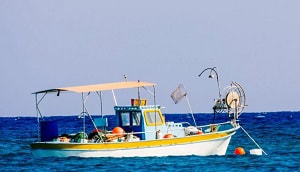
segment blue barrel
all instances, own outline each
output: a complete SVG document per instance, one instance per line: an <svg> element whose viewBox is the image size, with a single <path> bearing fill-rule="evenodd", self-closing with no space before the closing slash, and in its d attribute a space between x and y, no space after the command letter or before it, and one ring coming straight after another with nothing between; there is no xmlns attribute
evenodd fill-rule
<svg viewBox="0 0 300 172"><path fill-rule="evenodd" d="M41 137L41 142L50 141L54 140L53 139L58 137L58 131L57 122L55 121L42 121L41 124L41 129L40 127L41 131L40 135Z"/></svg>

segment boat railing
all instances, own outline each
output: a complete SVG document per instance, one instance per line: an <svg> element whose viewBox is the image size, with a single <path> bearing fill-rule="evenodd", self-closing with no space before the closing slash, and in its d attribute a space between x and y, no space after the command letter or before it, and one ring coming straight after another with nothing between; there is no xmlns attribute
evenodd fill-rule
<svg viewBox="0 0 300 172"><path fill-rule="evenodd" d="M176 133L184 132L183 134L178 137L183 137L197 135L204 135L220 133L225 132L229 132L237 130L240 126L231 125L231 127L227 127L224 125L232 123L229 120L228 122L216 123L207 125L195 126L189 125L191 126L185 127L171 127L166 130L161 131L160 130L161 134L159 138L158 135L158 131L152 130L153 131L133 132L135 131L130 132L114 133L111 131L106 131L104 132L98 131L97 137L93 138L85 139L84 137L80 138L92 143L109 142L113 140L121 140L126 142L131 141L137 141L141 140L135 135L144 134L154 134L156 139L164 138L165 137L161 137L169 134L174 134L174 137L176 137ZM57 141L62 142L70 142L79 143L76 140L76 135L81 134L80 136L85 133L80 132L69 138L63 138L65 137L61 136L57 139ZM190 127L191 130L187 130L190 133L186 133L186 129L190 129L188 128ZM224 128L220 128L221 126L225 126Z"/></svg>
<svg viewBox="0 0 300 172"><path fill-rule="evenodd" d="M226 121L228 122L216 123L210 124L198 126L196 127L206 128L204 127L209 127L213 125L223 125L231 123L230 121Z"/></svg>
<svg viewBox="0 0 300 172"><path fill-rule="evenodd" d="M188 122L181 122L182 125L186 125L185 124L189 126L194 126L192 125Z"/></svg>
<svg viewBox="0 0 300 172"><path fill-rule="evenodd" d="M219 126L229 124L232 122L228 121L227 122L217 123L205 125L198 126L194 126L195 127L198 129L209 128L213 126ZM143 132L125 132L122 134L127 135L134 134L132 135L139 134L154 133L158 132L156 131L147 131ZM174 127L173 126L172 131L179 131L187 127ZM119 134L113 134L112 131L107 131L108 132L105 134L117 135ZM183 124L189 124L189 126L193 126L193 125L192 125L188 122L180 122Z"/></svg>

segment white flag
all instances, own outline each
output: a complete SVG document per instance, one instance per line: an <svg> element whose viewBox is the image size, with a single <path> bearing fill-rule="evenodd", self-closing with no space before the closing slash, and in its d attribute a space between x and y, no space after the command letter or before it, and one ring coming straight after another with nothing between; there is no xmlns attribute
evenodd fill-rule
<svg viewBox="0 0 300 172"><path fill-rule="evenodd" d="M182 100L183 97L187 95L187 93L185 89L182 84L179 84L179 85L176 90L172 92L171 97L176 105L178 103Z"/></svg>

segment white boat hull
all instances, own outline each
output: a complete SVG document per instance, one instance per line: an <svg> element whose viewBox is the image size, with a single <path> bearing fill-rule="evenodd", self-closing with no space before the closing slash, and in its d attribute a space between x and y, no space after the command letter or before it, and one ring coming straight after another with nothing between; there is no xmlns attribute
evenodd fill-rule
<svg viewBox="0 0 300 172"><path fill-rule="evenodd" d="M39 157L69 157L73 156L80 157L141 157L164 156L182 156L195 155L199 156L220 155L225 155L232 135L236 133L235 132L224 137L216 139L204 141L195 142L182 144L178 144L159 146L153 146L138 148L108 149L110 150L83 150L53 149L32 149L33 155Z"/></svg>

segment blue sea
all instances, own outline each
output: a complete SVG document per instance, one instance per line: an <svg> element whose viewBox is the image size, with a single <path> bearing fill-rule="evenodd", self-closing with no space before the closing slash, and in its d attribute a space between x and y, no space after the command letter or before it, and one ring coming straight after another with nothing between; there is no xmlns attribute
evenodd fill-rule
<svg viewBox="0 0 300 172"><path fill-rule="evenodd" d="M36 118L32 117L1 117L0 120L0 167L1 171L81 171L85 170L90 171L136 171L134 172L144 171L235 171L300 171L300 112L266 112L262 113L243 113L240 117L240 124L261 147L268 155L250 155L249 150L257 148L250 138L241 129L233 136L225 156L211 156L205 157L193 156L153 157L141 158L137 157L133 158L80 158L76 157L64 158L41 158L33 157L31 153L29 144L37 139L37 131ZM76 116L56 116L47 118L58 121L59 130L60 134L80 131L82 120ZM190 114L165 114L167 121L187 121L193 124L193 121ZM209 123L213 120L213 114L194 114L198 125ZM236 147L243 147L246 151L246 155L234 155L234 151ZM216 117L216 122L223 120L225 115L219 113ZM107 117L111 126L115 123L113 115ZM86 128L92 130L92 126L88 123Z"/></svg>

